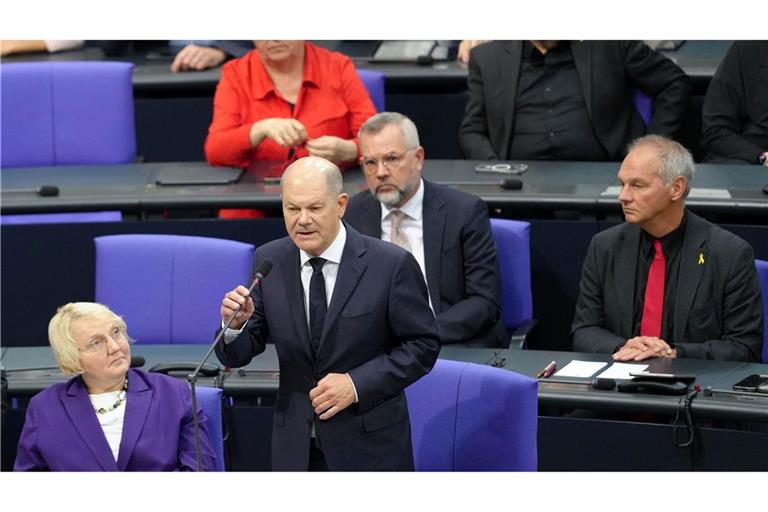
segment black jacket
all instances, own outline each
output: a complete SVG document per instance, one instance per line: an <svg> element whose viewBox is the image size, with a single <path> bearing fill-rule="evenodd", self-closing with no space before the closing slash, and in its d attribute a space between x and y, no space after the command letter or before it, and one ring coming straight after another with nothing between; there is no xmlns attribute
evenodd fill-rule
<svg viewBox="0 0 768 512"><path fill-rule="evenodd" d="M753 248L739 237L689 212L681 251L677 291L674 307L673 339L664 340L688 358L759 362L763 332L763 312L760 288L755 267ZM585 258L571 334L575 351L611 353L632 337L635 276L642 229L634 224L624 223L594 235Z"/></svg>
<svg viewBox="0 0 768 512"><path fill-rule="evenodd" d="M571 48L586 106L596 136L611 160L618 161L625 155L628 143L647 132L674 137L681 128L691 89L688 78L677 65L641 42L623 41L573 41ZM495 41L475 47L472 51L469 68L467 103L459 134L461 148L466 158L484 160L506 159L513 131L517 87L521 64L523 45L521 41ZM633 103L634 89L640 89L653 99L653 116L650 126L646 128Z"/></svg>

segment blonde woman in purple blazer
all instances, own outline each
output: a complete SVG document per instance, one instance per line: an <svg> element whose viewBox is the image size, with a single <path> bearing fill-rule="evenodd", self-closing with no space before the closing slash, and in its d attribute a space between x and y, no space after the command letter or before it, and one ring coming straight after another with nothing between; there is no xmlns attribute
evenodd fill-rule
<svg viewBox="0 0 768 512"><path fill-rule="evenodd" d="M69 381L51 386L31 399L19 443L14 470L19 471L40 470L63 471L167 471L196 470L191 396L187 383L161 374L147 373L130 367L131 352L126 325L122 318L100 303L77 302L60 307L49 325L49 340L59 366L64 373L77 375ZM215 458L203 413L199 409L202 469L213 470Z"/></svg>

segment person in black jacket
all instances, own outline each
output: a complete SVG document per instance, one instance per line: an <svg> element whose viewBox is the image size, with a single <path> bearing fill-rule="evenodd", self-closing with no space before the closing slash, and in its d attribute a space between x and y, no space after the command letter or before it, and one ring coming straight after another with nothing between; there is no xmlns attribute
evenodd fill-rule
<svg viewBox="0 0 768 512"><path fill-rule="evenodd" d="M766 158L768 154L768 41L736 41L732 45L718 69L708 88L703 107L702 145L706 152L705 162L733 162L768 165Z"/></svg>
<svg viewBox="0 0 768 512"><path fill-rule="evenodd" d="M618 173L621 190L619 197L626 222L595 235L586 253L572 328L573 347L575 351L611 353L616 361L637 361L652 358L686 358L757 362L762 348L763 308L752 247L741 238L687 211L684 204L694 172L693 158L681 144L656 135L648 135L634 142Z"/></svg>
<svg viewBox="0 0 768 512"><path fill-rule="evenodd" d="M494 41L475 47L471 52L468 81L468 99L460 130L460 144L465 158L481 160L548 160L617 161L621 159L629 142L647 132L675 137L681 128L691 89L688 79L677 65L641 42L617 41ZM641 91L654 100L651 123L647 127L634 105L633 93Z"/></svg>

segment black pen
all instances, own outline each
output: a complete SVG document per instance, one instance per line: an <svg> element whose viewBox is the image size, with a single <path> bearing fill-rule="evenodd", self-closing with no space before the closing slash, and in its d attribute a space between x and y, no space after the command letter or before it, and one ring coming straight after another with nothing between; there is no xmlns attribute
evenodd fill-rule
<svg viewBox="0 0 768 512"><path fill-rule="evenodd" d="M536 378L548 378L555 371L557 366L556 361L553 360L544 368L537 373Z"/></svg>

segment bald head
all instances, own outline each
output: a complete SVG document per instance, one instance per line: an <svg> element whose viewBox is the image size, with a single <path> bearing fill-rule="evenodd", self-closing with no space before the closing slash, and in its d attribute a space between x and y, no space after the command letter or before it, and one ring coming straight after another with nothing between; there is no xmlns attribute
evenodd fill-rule
<svg viewBox="0 0 768 512"><path fill-rule="evenodd" d="M281 192L290 180L301 182L306 182L309 180L317 180L322 179L325 183L328 193L331 197L335 197L342 193L343 187L343 181L339 167L330 161L319 157L309 156L297 160L286 168L281 179Z"/></svg>
<svg viewBox="0 0 768 512"><path fill-rule="evenodd" d="M347 195L342 192L343 184L339 168L330 161L316 157L307 157L296 161L285 170L281 180L281 188L284 220L289 235L297 247L312 256L319 256L327 249L337 236L348 199Z"/></svg>

